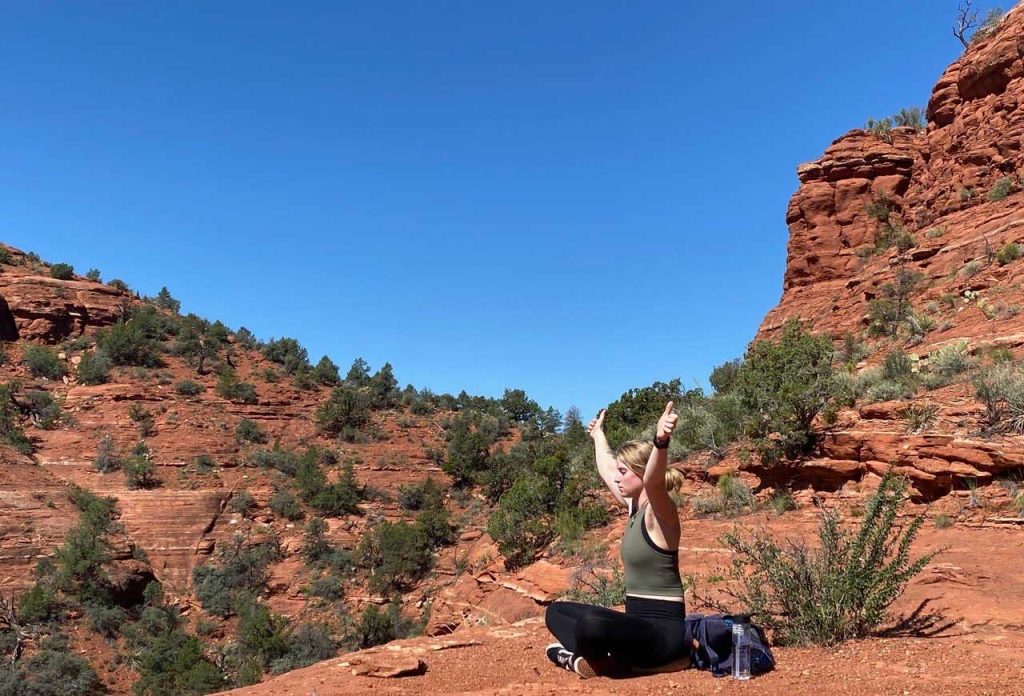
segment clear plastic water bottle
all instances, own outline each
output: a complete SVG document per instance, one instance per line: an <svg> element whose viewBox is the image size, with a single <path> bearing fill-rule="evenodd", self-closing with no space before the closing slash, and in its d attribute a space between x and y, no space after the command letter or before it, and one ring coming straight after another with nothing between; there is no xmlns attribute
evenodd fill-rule
<svg viewBox="0 0 1024 696"><path fill-rule="evenodd" d="M732 622L733 678L739 680L749 680L751 676L751 644L750 640L751 630L749 615L733 615Z"/></svg>

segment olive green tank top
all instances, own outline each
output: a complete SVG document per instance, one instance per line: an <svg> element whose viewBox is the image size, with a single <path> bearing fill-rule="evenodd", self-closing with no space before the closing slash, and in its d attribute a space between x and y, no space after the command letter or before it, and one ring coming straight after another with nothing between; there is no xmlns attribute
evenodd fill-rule
<svg viewBox="0 0 1024 696"><path fill-rule="evenodd" d="M647 531L644 519L647 502L630 516L620 547L620 554L624 567L625 594L630 595L643 595L676 598L682 597L684 593L678 566L678 551L668 551L657 547Z"/></svg>

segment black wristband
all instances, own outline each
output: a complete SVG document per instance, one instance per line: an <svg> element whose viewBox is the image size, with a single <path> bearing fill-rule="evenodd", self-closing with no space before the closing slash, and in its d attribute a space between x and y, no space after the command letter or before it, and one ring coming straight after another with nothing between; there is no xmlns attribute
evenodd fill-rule
<svg viewBox="0 0 1024 696"><path fill-rule="evenodd" d="M670 444L670 437L666 437L663 441L658 439L656 434L653 439L653 446L657 449L667 449Z"/></svg>

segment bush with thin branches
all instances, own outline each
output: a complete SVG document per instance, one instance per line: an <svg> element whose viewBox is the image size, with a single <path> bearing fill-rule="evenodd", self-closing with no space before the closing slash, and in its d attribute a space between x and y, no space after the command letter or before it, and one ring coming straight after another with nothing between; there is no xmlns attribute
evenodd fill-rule
<svg viewBox="0 0 1024 696"><path fill-rule="evenodd" d="M867 503L859 529L855 532L842 526L837 512L823 511L818 532L818 548L810 548L800 540L781 545L761 532L747 540L734 533L725 534L724 541L735 554L729 577L731 582L727 593L768 629L774 632L775 639L782 644L804 645L809 644L830 645L871 634L886 620L888 607L900 596L909 581L923 570L940 550L933 550L914 560L910 558L911 548L925 519L923 514L914 516L904 525L897 524L898 514L906 496L906 481L891 475L885 477Z"/></svg>

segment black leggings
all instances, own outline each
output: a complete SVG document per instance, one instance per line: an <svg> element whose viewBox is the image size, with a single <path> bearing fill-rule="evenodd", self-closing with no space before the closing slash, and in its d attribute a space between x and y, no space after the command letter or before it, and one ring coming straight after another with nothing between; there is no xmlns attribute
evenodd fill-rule
<svg viewBox="0 0 1024 696"><path fill-rule="evenodd" d="M684 636L685 609L682 602L626 597L625 614L603 607L572 602L554 602L547 608L545 617L547 628L568 651L591 660L605 660L610 657L623 666L645 668L658 667L688 654Z"/></svg>

